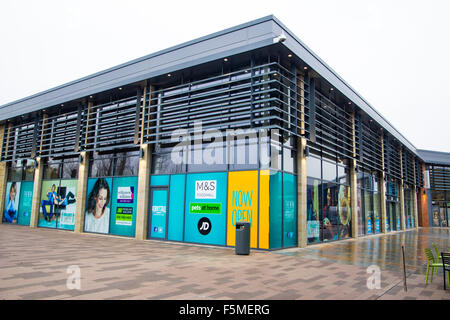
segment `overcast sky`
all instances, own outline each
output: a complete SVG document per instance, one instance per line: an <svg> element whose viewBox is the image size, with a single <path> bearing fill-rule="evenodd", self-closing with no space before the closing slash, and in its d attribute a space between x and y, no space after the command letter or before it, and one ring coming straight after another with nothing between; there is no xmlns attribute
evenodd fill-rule
<svg viewBox="0 0 450 320"><path fill-rule="evenodd" d="M268 15L273 14L359 93L417 148L450 152L450 100L448 96L450 83L450 0L444 0L345 0L285 1L281 0L175 1L94 0L58 1L42 0L36 1L0 0L0 105L7 103L172 46Z"/></svg>

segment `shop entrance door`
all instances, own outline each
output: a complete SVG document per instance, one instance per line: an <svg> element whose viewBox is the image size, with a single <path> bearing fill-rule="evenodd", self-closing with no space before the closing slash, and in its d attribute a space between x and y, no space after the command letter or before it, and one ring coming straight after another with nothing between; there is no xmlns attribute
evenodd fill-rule
<svg viewBox="0 0 450 320"><path fill-rule="evenodd" d="M168 209L168 188L163 188L160 187L156 188L150 188L150 209L149 234L149 238L157 238L167 240L167 233Z"/></svg>

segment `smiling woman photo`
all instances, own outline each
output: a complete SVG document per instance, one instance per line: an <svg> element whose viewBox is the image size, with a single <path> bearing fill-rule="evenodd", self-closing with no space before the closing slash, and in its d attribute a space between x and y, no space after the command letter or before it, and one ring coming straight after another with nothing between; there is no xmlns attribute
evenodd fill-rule
<svg viewBox="0 0 450 320"><path fill-rule="evenodd" d="M96 182L92 190L89 195L85 220L85 232L105 233L109 233L109 224L110 210L108 207L110 200L110 188L107 181L103 178L99 178Z"/></svg>

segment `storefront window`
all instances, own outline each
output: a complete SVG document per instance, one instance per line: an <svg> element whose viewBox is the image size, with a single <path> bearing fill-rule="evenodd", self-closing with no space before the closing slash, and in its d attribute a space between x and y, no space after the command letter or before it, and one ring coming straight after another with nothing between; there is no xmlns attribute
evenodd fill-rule
<svg viewBox="0 0 450 320"><path fill-rule="evenodd" d="M323 184L324 203L322 211L323 241L335 240L339 240L339 233L338 226L339 228L338 205L338 198L339 196L338 187L336 184L328 182Z"/></svg>
<svg viewBox="0 0 450 320"><path fill-rule="evenodd" d="M113 167L114 159L111 157L106 157L102 158L94 158L94 159L90 161L90 171L89 176L92 177L112 176L113 174Z"/></svg>
<svg viewBox="0 0 450 320"><path fill-rule="evenodd" d="M60 178L60 170L61 164L60 162L56 162L48 161L44 166L44 170L43 179L56 179Z"/></svg>
<svg viewBox="0 0 450 320"><path fill-rule="evenodd" d="M75 179L78 177L78 173L79 163L78 159L74 160L71 159L71 161L64 161L63 165L62 176L63 179Z"/></svg>
<svg viewBox="0 0 450 320"><path fill-rule="evenodd" d="M331 163L327 161L322 161L323 176L323 180L330 181L336 181L336 165L335 163Z"/></svg>
<svg viewBox="0 0 450 320"><path fill-rule="evenodd" d="M34 161L35 160L28 160L24 169L24 180L27 181L34 181L35 166Z"/></svg>
<svg viewBox="0 0 450 320"><path fill-rule="evenodd" d="M351 236L351 209L349 179L349 169L344 160L334 164L330 159L325 160L314 156L309 156L307 159L307 215L308 243L337 240L347 238Z"/></svg>
<svg viewBox="0 0 450 320"><path fill-rule="evenodd" d="M376 172L362 171L365 169L361 168L358 174L358 192L360 192L361 198L361 216L360 220L362 225L359 225L359 231L362 234L375 234L381 232L381 207L379 191L378 192L379 179Z"/></svg>
<svg viewBox="0 0 450 320"><path fill-rule="evenodd" d="M23 168L21 167L11 166L8 171L8 180L11 181L18 181L22 180L22 172Z"/></svg>
<svg viewBox="0 0 450 320"><path fill-rule="evenodd" d="M321 214L321 205L322 201L321 192L321 184L319 179L309 178L308 176L307 183L307 233L308 243L315 243L321 241L322 236L321 233L322 228L320 224L322 220Z"/></svg>
<svg viewBox="0 0 450 320"><path fill-rule="evenodd" d="M307 176L312 178L321 179L321 162L320 158L312 157L314 156L310 156L306 158L307 160L307 166L306 164L307 170Z"/></svg>
<svg viewBox="0 0 450 320"><path fill-rule="evenodd" d="M128 153L123 152L125 153L120 153L116 154L116 158L114 175L117 176L137 176L138 174L139 162L139 156L137 152L126 152Z"/></svg>

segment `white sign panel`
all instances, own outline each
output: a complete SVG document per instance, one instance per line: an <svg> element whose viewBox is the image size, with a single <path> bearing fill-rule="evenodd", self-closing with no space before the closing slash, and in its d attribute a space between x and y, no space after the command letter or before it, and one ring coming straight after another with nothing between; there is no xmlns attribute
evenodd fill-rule
<svg viewBox="0 0 450 320"><path fill-rule="evenodd" d="M216 199L217 184L217 180L197 180L199 181L195 181L195 199Z"/></svg>

